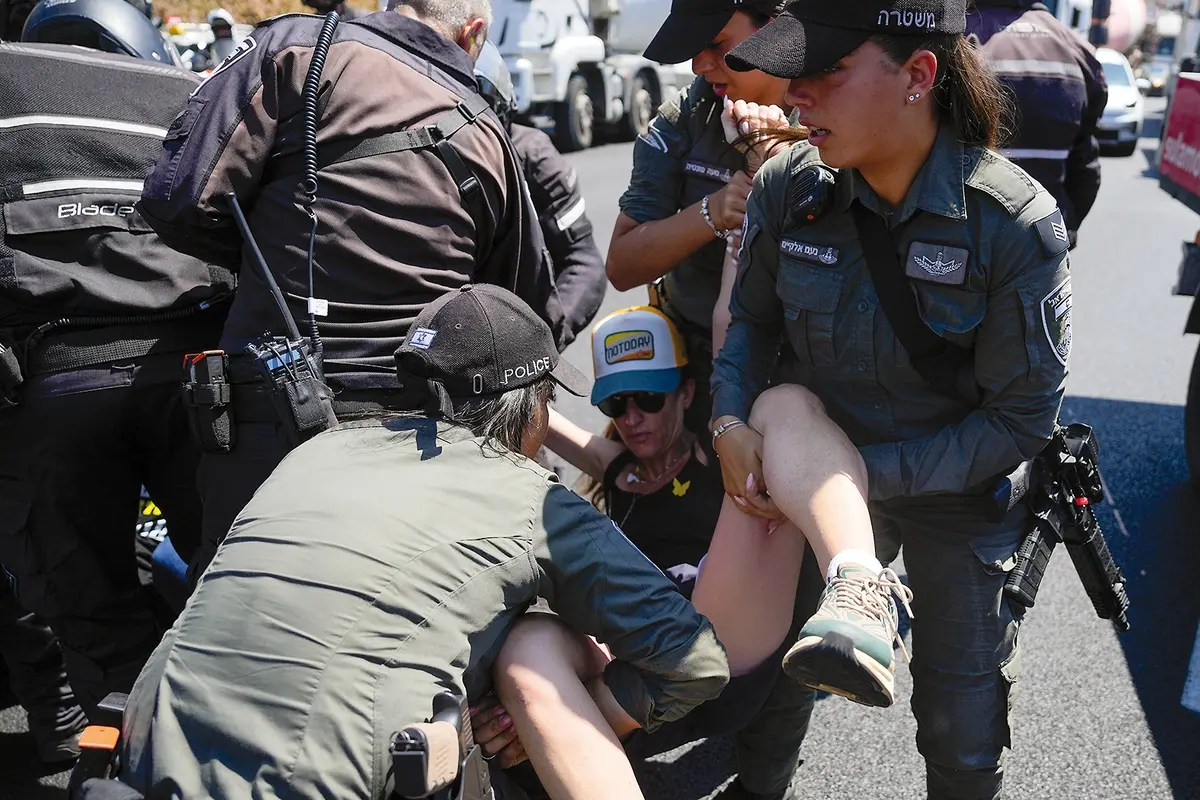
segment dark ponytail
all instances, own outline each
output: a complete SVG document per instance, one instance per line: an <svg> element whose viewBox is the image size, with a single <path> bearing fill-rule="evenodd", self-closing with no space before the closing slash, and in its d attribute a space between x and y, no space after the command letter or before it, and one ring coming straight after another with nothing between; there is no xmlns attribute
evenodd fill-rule
<svg viewBox="0 0 1200 800"><path fill-rule="evenodd" d="M936 57L939 65L932 93L942 122L953 126L964 144L998 149L1008 139L1013 107L1008 94L984 59L975 40L956 35L936 34L928 37L894 36L875 36L871 39L898 65L906 62L911 55L919 50L930 50Z"/></svg>

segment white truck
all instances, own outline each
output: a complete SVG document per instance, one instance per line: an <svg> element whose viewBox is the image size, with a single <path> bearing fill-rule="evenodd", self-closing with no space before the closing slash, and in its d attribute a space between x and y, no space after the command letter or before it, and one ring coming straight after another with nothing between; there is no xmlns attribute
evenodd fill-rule
<svg viewBox="0 0 1200 800"><path fill-rule="evenodd" d="M554 121L556 144L564 152L589 148L601 128L627 140L644 133L663 98L692 79L689 64L663 66L640 55L669 13L670 0L493 0L493 21L489 36L504 58L512 76L519 114L524 117L548 117Z"/></svg>

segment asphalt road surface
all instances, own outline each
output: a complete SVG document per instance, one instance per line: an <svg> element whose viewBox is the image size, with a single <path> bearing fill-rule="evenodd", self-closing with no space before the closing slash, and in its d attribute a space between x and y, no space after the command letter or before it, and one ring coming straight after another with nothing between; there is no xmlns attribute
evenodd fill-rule
<svg viewBox="0 0 1200 800"><path fill-rule="evenodd" d="M1153 165L1157 138L1147 138L1132 158L1105 158L1101 194L1072 256L1074 293L1072 374L1063 418L1090 422L1098 431L1109 500L1097 510L1114 554L1129 580L1131 633L1120 635L1094 614L1065 553L1058 553L1021 635L1023 672L1015 702L1014 748L1009 761L1006 797L1023 800L1166 798L1200 798L1200 715L1183 707L1190 662L1197 661L1188 692L1191 707L1200 709L1200 646L1200 498L1186 483L1182 409L1197 337L1181 335L1190 301L1171 296L1183 240L1192 240L1200 219L1158 190ZM914 746L915 725L907 705L912 684L905 666L898 669L897 704L888 710L869 709L832 697L818 703L794 785L797 798L909 798L923 795L923 764ZM648 796L665 800L696 800L718 789L733 772L729 744L712 739L665 755L639 769ZM38 770L19 707L0 711L0 798L61 799L63 776ZM616 201L628 177L631 145L609 145L572 155L602 249L616 214ZM585 402L566 397L559 409L578 422L598 431L603 418ZM645 301L645 291L608 294L602 313ZM589 343L585 337L567 352L572 363L591 371ZM1146 135L1157 137L1164 102L1150 99Z"/></svg>

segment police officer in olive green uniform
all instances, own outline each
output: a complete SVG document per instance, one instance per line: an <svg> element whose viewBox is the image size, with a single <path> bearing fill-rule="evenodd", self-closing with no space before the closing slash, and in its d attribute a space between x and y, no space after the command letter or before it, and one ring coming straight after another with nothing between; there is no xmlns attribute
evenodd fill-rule
<svg viewBox="0 0 1200 800"><path fill-rule="evenodd" d="M962 35L964 0L881 0L860 4L802 0L727 57L732 68L755 68L793 79L787 93L817 145L798 144L759 170L748 208L729 333L713 373L714 418L748 420L751 405L766 384L781 340L790 342L797 356L796 380L820 397L828 413L858 447L869 475L869 497L879 560L892 561L903 544L908 583L913 591L913 710L931 798L990 798L1000 795L1003 750L1010 745L1009 706L1018 671L1017 631L1021 613L1001 591L1030 514L1021 503L1005 514L985 500L998 479L1038 453L1052 433L1065 387L1070 340L1071 295L1066 230L1053 198L1021 170L991 150L1000 113L986 102L996 82ZM896 257L891 263L925 327L972 354L959 376L974 389L956 397L918 372L881 300L856 224L856 205L882 220ZM828 204L797 208L794 190L826 158L840 166ZM895 193L894 177L908 166L915 177L888 202L863 175L869 171L874 184ZM871 138L873 125L898 137L905 147ZM722 466L741 456L739 449L723 447ZM964 84L975 88L974 99L960 92Z"/></svg>
<svg viewBox="0 0 1200 800"><path fill-rule="evenodd" d="M604 684L625 711L649 732L717 696L729 679L727 657L710 624L607 518L535 463L554 383L585 396L589 382L559 356L549 328L515 295L495 286L478 285L436 299L419 314L395 358L405 385L429 386L433 413L347 422L306 442L285 458L238 517L183 613L151 657L131 693L125 713L121 781L149 796L384 800L391 763L388 747L391 733L428 717L433 696L447 690L477 702L491 688L491 667L511 627L540 595L570 625L607 643L617 659L605 669ZM502 791L507 785L497 769L491 778Z"/></svg>

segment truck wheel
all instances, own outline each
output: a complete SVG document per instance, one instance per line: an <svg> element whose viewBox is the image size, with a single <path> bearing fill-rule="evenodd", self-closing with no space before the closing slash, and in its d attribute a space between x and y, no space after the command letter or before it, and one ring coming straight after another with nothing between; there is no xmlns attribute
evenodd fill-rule
<svg viewBox="0 0 1200 800"><path fill-rule="evenodd" d="M633 79L630 104L628 112L622 121L622 136L627 140L633 140L646 133L657 109L653 92L650 83L643 74L639 74Z"/></svg>
<svg viewBox="0 0 1200 800"><path fill-rule="evenodd" d="M558 107L556 117L556 143L561 152L572 152L589 148L593 144L595 122L593 103L588 93L588 81L585 75L578 73L572 75L568 82L565 100Z"/></svg>
<svg viewBox="0 0 1200 800"><path fill-rule="evenodd" d="M1200 348L1198 348L1196 357L1193 364L1188 388L1185 411L1185 450L1189 467L1191 482L1196 489L1200 491Z"/></svg>

